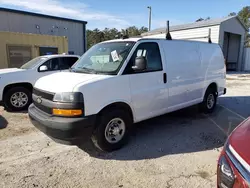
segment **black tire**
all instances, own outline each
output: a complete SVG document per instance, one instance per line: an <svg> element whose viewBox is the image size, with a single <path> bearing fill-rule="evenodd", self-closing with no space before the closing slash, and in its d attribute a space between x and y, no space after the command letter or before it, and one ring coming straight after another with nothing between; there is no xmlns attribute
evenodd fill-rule
<svg viewBox="0 0 250 188"><path fill-rule="evenodd" d="M3 100L4 106L7 111L13 111L11 112L20 111L27 110L29 106L32 102L32 95L31 90L30 92L27 88L21 87L14 87L10 89L4 94ZM14 106L11 102L11 96L16 93L18 92L21 92L27 95L28 99L27 104L26 102L25 106L19 107Z"/></svg>
<svg viewBox="0 0 250 188"><path fill-rule="evenodd" d="M203 101L200 105L200 110L204 113L209 114L207 113L211 113L215 110L217 103L217 92L212 88L208 88L205 94ZM214 101L213 105L209 105L209 101L208 103L209 97L213 97Z"/></svg>
<svg viewBox="0 0 250 188"><path fill-rule="evenodd" d="M132 124L132 119L129 114L125 111L117 109L113 109L115 110L107 111L107 110L100 115L100 119L98 121L97 126L92 136L92 140L95 146L101 150L104 151L109 152L120 149L121 148L128 142L129 135L129 131ZM120 141L119 141L116 143L109 143L105 136L105 130L111 120L115 119L113 118L119 118L124 122L125 126L125 131L123 136Z"/></svg>

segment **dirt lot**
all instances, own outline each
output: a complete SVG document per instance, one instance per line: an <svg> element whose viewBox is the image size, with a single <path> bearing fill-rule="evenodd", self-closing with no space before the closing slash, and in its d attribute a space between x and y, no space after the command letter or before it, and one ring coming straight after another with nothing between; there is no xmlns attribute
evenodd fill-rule
<svg viewBox="0 0 250 188"><path fill-rule="evenodd" d="M250 115L249 105L250 105L250 79L238 79L232 78L227 81L228 94L220 98L218 102L219 104L216 112L208 116L197 112L197 107L190 108L153 119L137 124L129 144L121 150L108 154L98 153L90 148L89 143L79 147L73 146L68 146L57 144L42 133L36 130L30 123L26 113L8 113L0 107L0 187L97 187L104 188L123 187L127 188L136 187L179 187L191 188L200 187L216 187L216 164L219 153L229 133L245 118Z"/></svg>

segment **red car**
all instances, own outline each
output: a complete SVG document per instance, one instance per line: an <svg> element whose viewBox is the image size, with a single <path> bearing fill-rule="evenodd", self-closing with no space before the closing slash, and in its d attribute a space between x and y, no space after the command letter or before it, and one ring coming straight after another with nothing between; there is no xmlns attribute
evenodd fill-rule
<svg viewBox="0 0 250 188"><path fill-rule="evenodd" d="M227 141L220 156L218 161L217 172L217 188L250 188L250 117L244 121L232 132Z"/></svg>

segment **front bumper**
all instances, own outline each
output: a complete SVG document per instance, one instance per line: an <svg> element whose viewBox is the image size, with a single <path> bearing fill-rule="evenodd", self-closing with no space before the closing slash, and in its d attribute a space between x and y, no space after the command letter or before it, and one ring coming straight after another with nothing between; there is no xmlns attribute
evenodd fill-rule
<svg viewBox="0 0 250 188"><path fill-rule="evenodd" d="M47 135L57 142L64 144L75 145L85 140L88 140L91 136L95 127L96 115L95 115L84 117L75 118L57 117L52 116L45 113L35 107L34 104L31 104L28 110L28 112L30 120L34 126Z"/></svg>

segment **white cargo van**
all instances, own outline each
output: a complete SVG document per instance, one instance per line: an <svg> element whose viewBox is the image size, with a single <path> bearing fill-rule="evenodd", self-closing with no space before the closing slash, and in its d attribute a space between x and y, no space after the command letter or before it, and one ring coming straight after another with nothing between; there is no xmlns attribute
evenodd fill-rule
<svg viewBox="0 0 250 188"><path fill-rule="evenodd" d="M68 144L76 144L82 139L91 138L97 147L106 151L111 151L120 148L126 143L132 124L170 112L178 110L196 104L200 104L204 112L209 113L213 111L216 105L217 97L226 93L225 84L226 72L223 54L219 45L210 43L189 41L156 39L130 38L128 39L118 39L99 43L88 50L72 68L71 72L63 72L44 77L38 80L35 84L33 94L33 103L29 108L29 115L32 122L35 126L49 136L60 142Z"/></svg>

